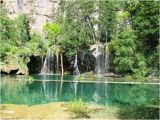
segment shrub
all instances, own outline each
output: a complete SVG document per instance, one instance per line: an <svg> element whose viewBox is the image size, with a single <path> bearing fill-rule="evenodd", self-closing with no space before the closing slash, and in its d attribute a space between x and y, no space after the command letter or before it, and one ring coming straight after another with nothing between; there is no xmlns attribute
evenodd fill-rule
<svg viewBox="0 0 160 120"><path fill-rule="evenodd" d="M86 104L80 99L79 100L75 100L75 101L69 103L68 108L69 111L74 113L76 116L74 117L79 118L90 118L88 114L88 108Z"/></svg>

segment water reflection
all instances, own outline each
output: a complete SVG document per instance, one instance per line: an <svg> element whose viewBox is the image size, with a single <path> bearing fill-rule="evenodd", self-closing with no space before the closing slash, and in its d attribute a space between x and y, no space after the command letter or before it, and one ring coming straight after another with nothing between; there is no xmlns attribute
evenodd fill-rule
<svg viewBox="0 0 160 120"><path fill-rule="evenodd" d="M157 85L135 85L121 84L99 83L79 83L78 81L72 82L65 82L63 76L54 77L55 80L60 80L58 81L44 81L44 77L43 79L42 77L43 81L35 81L19 80L18 78L10 77L3 77L1 80L1 103L26 104L30 105L46 103L57 101L69 101L80 98L89 103L93 103L107 105L112 105L116 104L125 105L157 105L159 102L159 86Z"/></svg>

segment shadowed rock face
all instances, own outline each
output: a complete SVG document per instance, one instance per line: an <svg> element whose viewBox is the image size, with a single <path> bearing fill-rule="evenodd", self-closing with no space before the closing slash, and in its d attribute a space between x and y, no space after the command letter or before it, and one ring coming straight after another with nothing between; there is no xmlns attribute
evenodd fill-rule
<svg viewBox="0 0 160 120"><path fill-rule="evenodd" d="M27 66L29 70L29 74L39 74L41 70L43 64L42 63L42 58L38 56L37 57L33 56L31 56L30 59L30 61L27 65Z"/></svg>
<svg viewBox="0 0 160 120"><path fill-rule="evenodd" d="M29 16L30 20L30 26L31 30L35 30L41 33L42 33L42 28L43 24L47 22L54 21L55 17L55 15L58 11L60 0L1 0L1 3L3 3L8 11L8 16L11 18L15 18L18 14L23 13L27 14Z"/></svg>

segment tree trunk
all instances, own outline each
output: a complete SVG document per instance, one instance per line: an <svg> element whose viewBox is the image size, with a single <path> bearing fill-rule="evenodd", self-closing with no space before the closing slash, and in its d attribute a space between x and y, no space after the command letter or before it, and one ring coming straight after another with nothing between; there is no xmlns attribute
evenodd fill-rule
<svg viewBox="0 0 160 120"><path fill-rule="evenodd" d="M64 55L60 54L61 60L61 74L63 75L64 74L63 63L63 56Z"/></svg>

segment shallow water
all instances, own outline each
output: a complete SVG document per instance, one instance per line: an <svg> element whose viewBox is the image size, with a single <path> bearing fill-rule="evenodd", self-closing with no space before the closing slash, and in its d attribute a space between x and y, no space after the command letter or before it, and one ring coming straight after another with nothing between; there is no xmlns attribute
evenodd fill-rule
<svg viewBox="0 0 160 120"><path fill-rule="evenodd" d="M83 82L78 82L77 77L73 76L69 76L49 75L46 76L42 75L37 75L32 77L26 76L2 76L1 81L1 104L25 104L30 106L32 105L48 103L55 102L67 102L72 101L76 99L81 99L89 104L96 104L106 106L115 106L120 107L119 118L130 118L135 118L137 114L136 111L141 110L142 114L139 115L138 118L158 118L159 104L159 86L157 83L156 85L152 84L151 85L147 84L124 84L108 83L103 81L106 79L96 79L100 82L96 83L92 82L87 83ZM146 117L145 117L145 114L152 114ZM128 115L125 117L123 116Z"/></svg>
<svg viewBox="0 0 160 120"><path fill-rule="evenodd" d="M33 76L34 80L30 80L31 78L24 77L29 80L22 80L22 77L2 77L1 82L1 103L22 104L34 105L35 104L47 103L57 101L71 101L75 99L81 98L83 100L88 103L93 103L107 105L112 105L117 104L122 105L126 104L133 105L153 105L159 97L159 85L148 85L140 84L136 85L132 84L124 84L102 83L101 82L97 83L90 82L88 83L78 82L74 76L66 76L62 77L57 75L53 76L53 75L49 76L37 75L38 76ZM50 81L45 81L46 79ZM71 81L75 81L73 82L69 82Z"/></svg>

